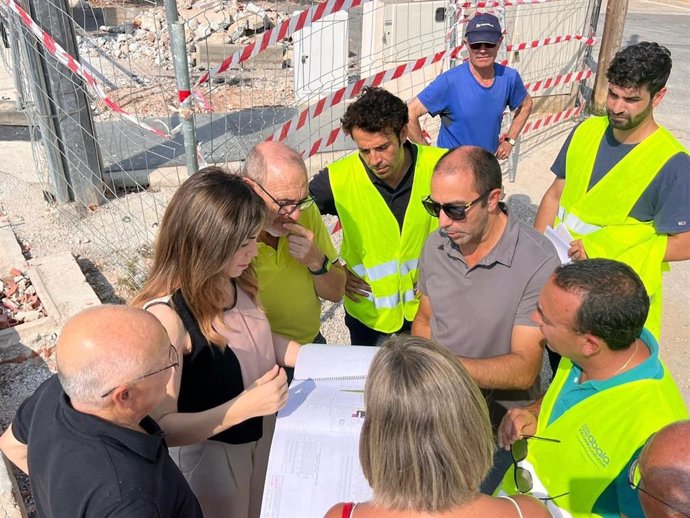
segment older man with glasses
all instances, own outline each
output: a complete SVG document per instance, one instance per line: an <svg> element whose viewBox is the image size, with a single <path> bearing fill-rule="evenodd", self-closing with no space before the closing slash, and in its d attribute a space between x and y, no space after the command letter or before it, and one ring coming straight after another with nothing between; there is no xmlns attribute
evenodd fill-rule
<svg viewBox="0 0 690 518"><path fill-rule="evenodd" d="M104 305L89 309L77 315L65 324L56 347L58 373L47 380L21 405L13 422L0 439L0 449L12 462L29 476L38 517L58 518L91 517L134 518L139 517L202 518L202 511L188 484L169 456L164 437L159 427L148 415L165 396L166 383L180 362L165 330L155 317L143 310L121 306Z"/></svg>
<svg viewBox="0 0 690 518"><path fill-rule="evenodd" d="M410 120L408 127L410 139L421 144L426 143L418 118L427 113L441 116L441 127L437 141L438 147L453 148L463 145L474 145L479 146L495 154L497 158L504 159L509 156L532 108L532 99L527 92L518 72L514 69L495 63L503 36L498 19L493 14L481 13L471 19L467 26L465 39L470 60L442 74L430 84L409 104ZM514 112L513 120L506 134L499 140L504 111L507 106Z"/></svg>
<svg viewBox="0 0 690 518"><path fill-rule="evenodd" d="M659 345L644 325L649 309L649 298L639 277L628 265L608 259L589 259L558 267L542 291L534 316L550 349L562 355L554 380L543 397L527 407L510 410L499 427L498 444L512 453L514 466L508 470L500 488L506 494L526 493L543 500L555 517L611 517L644 518L640 501L648 496L667 502L666 496L653 481L655 463L650 454L663 449L656 436L641 459L642 478L636 475L636 459L649 436L668 424L689 417L682 397L672 377L659 358ZM675 453L687 452L687 430L684 443L675 448ZM652 517L677 516L653 512Z"/></svg>
<svg viewBox="0 0 690 518"><path fill-rule="evenodd" d="M494 426L498 426L507 406L536 397L543 354L542 334L530 317L536 306L538 296L548 277L559 264L557 254L548 239L510 215L502 201L502 175L497 159L489 152L479 147L463 146L446 154L437 164L431 180L431 195L421 202L431 215L438 218L440 228L428 238L421 256L418 289L421 294L420 307L412 327L413 334L433 339L456 354L483 391L488 401ZM491 489L491 482L484 488Z"/></svg>
<svg viewBox="0 0 690 518"><path fill-rule="evenodd" d="M666 426L648 440L638 460L631 465L628 475L629 485L638 491L640 502L646 518L690 518L690 420L683 420Z"/></svg>
<svg viewBox="0 0 690 518"><path fill-rule="evenodd" d="M246 159L242 174L267 204L267 215L264 227L259 236L258 255L253 262L259 281L259 297L273 331L301 343L326 343L320 332L321 298L335 302L342 300L345 287L345 272L338 262L338 256L313 198L308 190L306 165L298 152L279 142L263 142L252 148Z"/></svg>

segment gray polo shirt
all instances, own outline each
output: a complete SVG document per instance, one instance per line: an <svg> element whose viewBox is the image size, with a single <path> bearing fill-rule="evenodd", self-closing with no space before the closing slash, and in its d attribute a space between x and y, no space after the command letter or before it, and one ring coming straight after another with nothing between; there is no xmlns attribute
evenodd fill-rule
<svg viewBox="0 0 690 518"><path fill-rule="evenodd" d="M440 229L429 236L422 252L418 285L419 290L429 297L432 311L431 330L434 340L447 347L457 355L470 358L486 358L510 353L512 328L517 325L536 326L530 317L536 308L539 294L550 275L560 263L553 245L547 238L509 215L504 234L496 245L478 264L468 269L463 256L456 244Z"/></svg>

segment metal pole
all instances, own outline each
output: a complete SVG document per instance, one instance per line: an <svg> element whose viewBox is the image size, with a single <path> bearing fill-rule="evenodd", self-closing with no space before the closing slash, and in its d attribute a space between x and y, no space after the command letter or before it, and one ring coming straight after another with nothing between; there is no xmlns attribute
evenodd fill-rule
<svg viewBox="0 0 690 518"><path fill-rule="evenodd" d="M181 122L188 177L198 171L197 144L195 132L194 113L192 108L191 85L187 55L187 50L185 38L184 23L179 20L177 9L176 0L165 0L166 16L170 34L170 46L174 65L178 95L181 102L179 114Z"/></svg>
<svg viewBox="0 0 690 518"><path fill-rule="evenodd" d="M23 82L21 76L21 61L19 45L20 45L20 26L16 16L13 16L13 13L9 13L7 20L11 43L10 44L10 49L15 88L17 93L16 105L18 110L23 110L25 106L25 95Z"/></svg>
<svg viewBox="0 0 690 518"><path fill-rule="evenodd" d="M592 112L595 114L604 114L606 110L607 84L606 72L615 54L620 47L622 39L628 5L628 0L608 0L600 50L594 87Z"/></svg>
<svg viewBox="0 0 690 518"><path fill-rule="evenodd" d="M69 197L84 207L102 204L105 200L101 173L102 169L100 149L97 139L89 101L82 80L45 51L42 45L37 45L38 56L45 80L45 89L43 93L49 113L54 121L55 135L69 192ZM27 0L31 14L36 22L48 33L70 54L79 59L74 29L65 0Z"/></svg>

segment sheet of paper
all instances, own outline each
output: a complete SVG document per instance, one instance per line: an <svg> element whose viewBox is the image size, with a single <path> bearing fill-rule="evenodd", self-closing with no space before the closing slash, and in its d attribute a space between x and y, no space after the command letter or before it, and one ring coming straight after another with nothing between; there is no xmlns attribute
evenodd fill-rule
<svg viewBox="0 0 690 518"><path fill-rule="evenodd" d="M568 251L570 248L570 243L574 240L567 228L563 223L559 223L554 230L551 226L547 226L544 233L547 238L551 241L555 248L562 264L566 264L572 261L571 260L568 255Z"/></svg>
<svg viewBox="0 0 690 518"><path fill-rule="evenodd" d="M296 376L290 386L287 405L279 412L272 443L262 504L261 518L321 518L333 504L343 501L364 501L371 498L371 490L361 470L359 459L359 438L365 415L364 400L365 375L377 348L323 345L303 346L297 361ZM344 375L359 377L323 380ZM297 372L301 372L307 379L297 380Z"/></svg>
<svg viewBox="0 0 690 518"><path fill-rule="evenodd" d="M377 347L323 344L308 344L301 347L297 358L294 377L297 381L312 378L326 379L340 377L366 376L371 361L378 350Z"/></svg>

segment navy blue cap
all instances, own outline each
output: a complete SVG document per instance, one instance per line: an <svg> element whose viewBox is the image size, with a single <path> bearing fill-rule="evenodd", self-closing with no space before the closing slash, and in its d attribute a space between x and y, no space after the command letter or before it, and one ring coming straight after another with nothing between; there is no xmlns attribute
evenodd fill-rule
<svg viewBox="0 0 690 518"><path fill-rule="evenodd" d="M502 32L499 21L496 16L486 13L482 13L472 18L468 24L465 34L467 40L469 44L482 43L486 43L497 44L500 40L502 36Z"/></svg>

